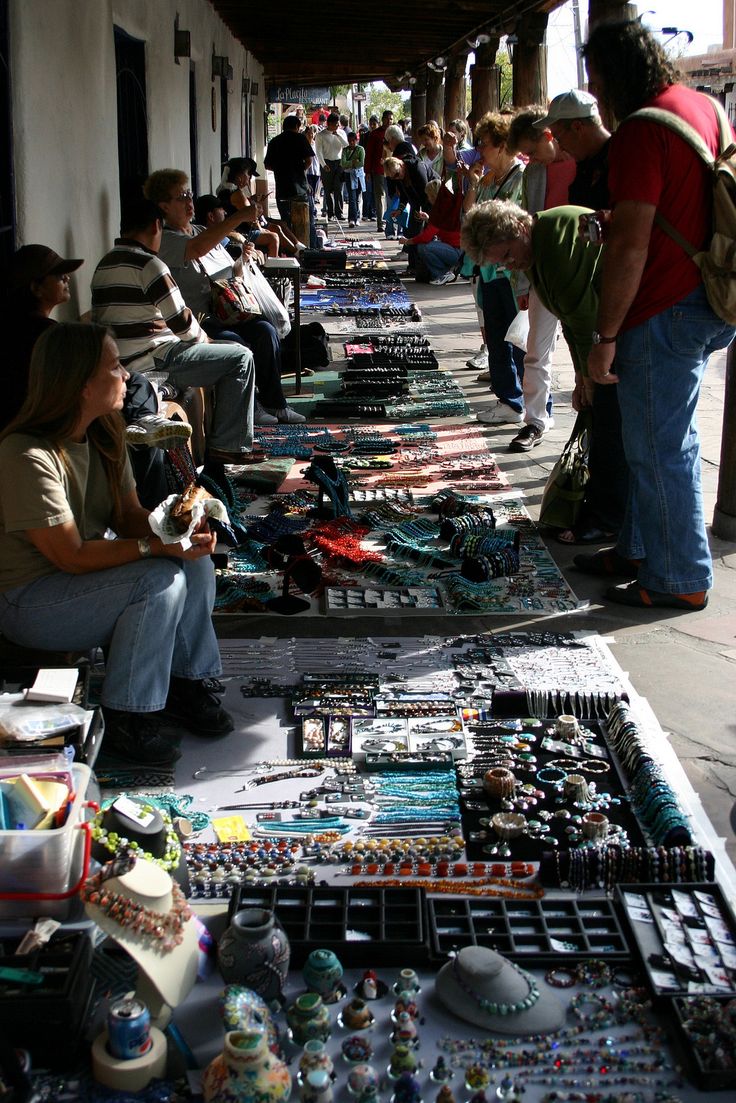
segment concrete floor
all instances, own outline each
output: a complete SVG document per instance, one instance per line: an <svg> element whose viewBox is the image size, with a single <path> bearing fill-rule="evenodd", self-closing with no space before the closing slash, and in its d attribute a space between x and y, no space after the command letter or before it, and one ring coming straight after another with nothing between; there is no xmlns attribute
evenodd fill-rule
<svg viewBox="0 0 736 1103"><path fill-rule="evenodd" d="M610 638L613 654L638 691L648 701L677 754L731 860L736 862L736 545L711 537L716 583L706 610L694 614L663 610L641 611L601 602L602 583L569 569L577 549L563 546L550 537L548 547L578 595L591 603L585 611L544 621L549 629L593 631ZM451 371L463 387L473 409L492 403L487 384L475 382L476 373L464 365L481 343L469 284L459 282L439 288L408 281L407 290L424 314L429 336L443 369ZM571 430L574 415L569 403L573 384L572 364L564 341L560 341L554 363L555 426L536 449L527 455L508 453L505 448L516 430L510 426L489 431L490 444L514 486L524 491L531 516L537 518L542 487ZM712 517L716 498L725 377L725 354L721 354L708 366L699 406L706 516ZM404 635L520 630L539 624L535 618L468 617L458 618L421 618L351 621L348 632L355 637L401 631ZM293 618L277 624L273 617L217 618L218 635L232 638L279 634L312 637L347 634L345 621ZM386 254L394 261L399 248L395 242L386 242ZM360 230L361 236L371 236L367 222ZM335 344L333 354L337 360L342 350Z"/></svg>

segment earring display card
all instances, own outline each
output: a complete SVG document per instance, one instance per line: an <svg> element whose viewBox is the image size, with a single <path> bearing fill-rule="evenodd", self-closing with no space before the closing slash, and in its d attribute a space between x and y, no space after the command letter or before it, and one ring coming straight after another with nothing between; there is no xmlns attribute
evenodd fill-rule
<svg viewBox="0 0 736 1103"><path fill-rule="evenodd" d="M327 614L335 616L365 615L380 615L387 616L409 612L413 615L435 615L446 611L442 595L435 586L409 586L397 588L372 587L364 589L356 587L327 587L325 591L325 610Z"/></svg>
<svg viewBox="0 0 736 1103"><path fill-rule="evenodd" d="M463 721L456 716L449 715L445 716L409 717L408 728L410 750L416 752L433 751L451 752L453 759L466 758L467 752Z"/></svg>
<svg viewBox="0 0 736 1103"><path fill-rule="evenodd" d="M736 921L717 883L681 884L669 888L661 885L621 885L616 888L616 901L633 934L633 944L640 956L650 988L655 996L692 996L729 995L736 998Z"/></svg>
<svg viewBox="0 0 736 1103"><path fill-rule="evenodd" d="M228 914L230 920L237 911L250 907L272 909L289 937L292 965L301 966L311 950L332 946L344 965L364 966L368 950L366 943L380 944L381 964L421 963L427 960L426 900L422 889L405 888L335 889L319 887L290 888L276 887L262 889L242 885L236 886L230 899Z"/></svg>
<svg viewBox="0 0 736 1103"><path fill-rule="evenodd" d="M478 898L450 899L429 896L427 901L431 953L441 958L466 946L480 946L494 950L517 961L528 960L533 955L535 961L572 961L593 956L611 961L629 960L631 952L611 901L605 897L577 900L510 901Z"/></svg>

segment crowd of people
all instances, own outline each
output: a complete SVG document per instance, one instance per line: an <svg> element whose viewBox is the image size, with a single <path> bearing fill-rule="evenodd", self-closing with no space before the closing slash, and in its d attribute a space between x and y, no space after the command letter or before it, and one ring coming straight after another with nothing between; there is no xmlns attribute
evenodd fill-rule
<svg viewBox="0 0 736 1103"><path fill-rule="evenodd" d="M23 245L12 258L4 302L8 347L0 444L0 632L16 643L40 648L106 648L105 749L136 763L171 764L181 727L209 736L226 734L233 726L216 693L220 662L212 623L214 534L203 520L188 543L164 544L150 532L148 513L168 492L159 448L187 438L187 427L160 417L154 380L209 389L212 399L202 474L222 482L226 465L253 461L253 426L304 421L288 404L282 387L281 334L257 311L224 320L213 306L215 288L250 273L264 256L295 255L317 242L315 216L320 185L326 218L370 219L389 234L401 225L409 272L440 285L468 276L477 305L482 347L468 362L489 385L495 403L478 415L483 424L519 426L510 450L526 452L538 445L552 423L551 362L560 325L576 367L573 406L592 410L590 477L581 517L559 536L564 543L614 545L575 557L579 570L624 582L605 591L609 600L631 606L702 609L713 581L702 503L696 405L707 356L731 343L735 331L710 306L699 270L666 224L697 249L710 240L712 205L707 167L681 135L635 113L644 105L660 107L691 124L715 156L719 150L719 120L707 98L681 85L661 46L637 21L595 27L585 48L591 91L570 90L550 103L483 115L471 134L462 119L443 130L432 120L416 131L417 147L389 110L356 131L335 111L307 122L305 112L288 114L266 150L265 166L273 171L279 218L269 218L256 162L246 157L227 162L216 195L193 196L184 171L156 170L122 213L120 236L93 269L91 322L56 324L50 313L69 299L69 281L83 264L42 245ZM507 339L510 324L528 313L526 352ZM616 118L620 124L612 137L603 120Z"/></svg>

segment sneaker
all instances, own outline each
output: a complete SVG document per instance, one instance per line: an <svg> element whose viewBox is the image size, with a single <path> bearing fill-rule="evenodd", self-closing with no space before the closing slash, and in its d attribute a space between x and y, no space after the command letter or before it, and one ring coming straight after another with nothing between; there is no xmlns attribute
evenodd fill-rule
<svg viewBox="0 0 736 1103"><path fill-rule="evenodd" d="M259 425L273 425L277 424L279 419L264 408L256 398L254 405L254 424Z"/></svg>
<svg viewBox="0 0 736 1103"><path fill-rule="evenodd" d="M444 274L436 279L433 279L429 281L432 286L442 286L446 284L454 282L456 279L456 274L451 269Z"/></svg>
<svg viewBox="0 0 736 1103"><path fill-rule="evenodd" d="M306 417L287 405L283 408L271 411L274 416L274 420L279 423L283 423L298 424L306 422Z"/></svg>
<svg viewBox="0 0 736 1103"><path fill-rule="evenodd" d="M486 370L481 372L476 376L476 382L489 382L491 378L490 370Z"/></svg>
<svg viewBox="0 0 736 1103"><path fill-rule="evenodd" d="M230 715L221 705L217 692L221 692L224 688L220 682L215 679L206 679L192 680L172 677L165 709L166 716L196 734L203 736L223 736L234 730L234 724Z"/></svg>
<svg viewBox="0 0 736 1103"><path fill-rule="evenodd" d="M483 344L475 355L466 361L467 367L473 369L488 369L488 351L485 344Z"/></svg>
<svg viewBox="0 0 736 1103"><path fill-rule="evenodd" d="M482 410L477 413L477 422L484 424L515 424L519 425L523 424L523 414L516 411L507 404L499 400L493 406L486 410Z"/></svg>
<svg viewBox="0 0 736 1103"><path fill-rule="evenodd" d="M179 447L187 442L191 438L192 428L189 423L178 420L170 420L158 414L150 414L142 417L126 426L126 442L130 445L140 445L148 447L158 447L163 449Z"/></svg>
<svg viewBox="0 0 736 1103"><path fill-rule="evenodd" d="M511 441L508 446L508 450L512 452L527 452L541 443L542 440L545 435L545 430L540 428L536 425L531 423L526 425L520 431Z"/></svg>
<svg viewBox="0 0 736 1103"><path fill-rule="evenodd" d="M105 724L105 730L102 747L103 753L135 764L146 765L171 765L181 757L181 752L173 742L160 733L160 729L166 718L162 712L144 713L134 713L102 707Z"/></svg>

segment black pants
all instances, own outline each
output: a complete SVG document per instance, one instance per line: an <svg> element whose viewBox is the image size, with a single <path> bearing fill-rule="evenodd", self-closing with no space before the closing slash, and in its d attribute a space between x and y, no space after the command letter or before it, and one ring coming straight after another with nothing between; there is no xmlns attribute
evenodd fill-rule
<svg viewBox="0 0 736 1103"><path fill-rule="evenodd" d="M128 448L129 455L140 502L147 509L153 509L168 496L169 492L165 469L165 453L162 449L135 445ZM126 394L122 412L126 424L133 423L143 416L158 413L158 399L154 388L145 375L131 371L126 386Z"/></svg>
<svg viewBox="0 0 736 1103"><path fill-rule="evenodd" d="M621 419L616 385L596 385L592 401L593 419L589 460L590 477L586 489L583 511L584 520L608 532L618 534L623 520L628 494L629 475L622 442Z"/></svg>
<svg viewBox="0 0 736 1103"><path fill-rule="evenodd" d="M206 318L202 326L209 337L218 341L232 341L241 343L253 352L256 386L260 402L267 409L281 410L287 405L281 382L281 343L273 324L263 319L257 318L253 320L229 324L224 329L219 322Z"/></svg>

